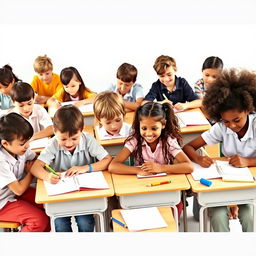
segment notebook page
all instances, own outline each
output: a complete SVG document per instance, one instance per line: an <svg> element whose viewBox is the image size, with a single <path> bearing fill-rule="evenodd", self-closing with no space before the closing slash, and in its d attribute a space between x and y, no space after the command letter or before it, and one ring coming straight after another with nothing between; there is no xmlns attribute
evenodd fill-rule
<svg viewBox="0 0 256 256"><path fill-rule="evenodd" d="M111 135L107 136L103 134L103 131L102 133L99 126L96 126L96 130L100 140L110 140L115 139L126 138L127 136L120 135L114 136Z"/></svg>
<svg viewBox="0 0 256 256"><path fill-rule="evenodd" d="M76 191L80 190L78 185L74 179L74 176L68 177L64 177L64 173L62 173L62 177L60 181L56 184L52 184L46 181L44 181L44 183L48 196L63 194Z"/></svg>
<svg viewBox="0 0 256 256"><path fill-rule="evenodd" d="M97 189L108 189L109 187L107 182L102 172L100 171L95 171L97 172L86 173L80 174L76 176L75 176L80 188Z"/></svg>
<svg viewBox="0 0 256 256"><path fill-rule="evenodd" d="M156 177L165 176L168 174L164 173L157 173L155 174L147 175L143 175L137 174L137 178L140 178L138 179L143 178L147 178Z"/></svg>
<svg viewBox="0 0 256 256"><path fill-rule="evenodd" d="M193 166L194 164L194 169L192 173L191 174L194 180L200 180L201 178L210 179L219 178L221 177L216 168L215 164L212 164L210 167L206 168L203 167L196 163L192 162Z"/></svg>
<svg viewBox="0 0 256 256"><path fill-rule="evenodd" d="M93 112L93 104L86 104L81 106L80 105L79 109L82 113L87 112ZM61 102L61 106L70 105L72 105L76 103L76 101L68 101L66 102Z"/></svg>
<svg viewBox="0 0 256 256"><path fill-rule="evenodd" d="M132 231L136 231L152 229L159 228L167 227L167 225L165 221L161 215L157 207L151 207L149 208L134 209L128 210L122 210L120 211L129 230Z"/></svg>
<svg viewBox="0 0 256 256"><path fill-rule="evenodd" d="M48 142L49 139L47 138L43 138L35 140L34 140L29 143L30 145L30 149L45 148L47 146Z"/></svg>
<svg viewBox="0 0 256 256"><path fill-rule="evenodd" d="M188 126L205 125L209 124L208 120L206 119L202 113L194 111L195 112L182 112L176 113L176 117L177 115L178 119L180 119L179 123L183 126L180 127Z"/></svg>

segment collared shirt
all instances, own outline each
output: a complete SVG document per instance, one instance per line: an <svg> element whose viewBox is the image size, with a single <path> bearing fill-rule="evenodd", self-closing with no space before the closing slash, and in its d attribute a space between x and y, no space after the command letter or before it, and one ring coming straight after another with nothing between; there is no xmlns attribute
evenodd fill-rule
<svg viewBox="0 0 256 256"><path fill-rule="evenodd" d="M46 110L41 106L37 104L34 104L32 113L31 114L29 117L30 118L24 118L29 121L32 126L34 130L34 133L38 132L52 125L53 125L52 120ZM12 112L14 112L20 114L18 110L15 107Z"/></svg>
<svg viewBox="0 0 256 256"><path fill-rule="evenodd" d="M86 132L82 132L79 143L72 154L59 145L56 136L50 139L47 146L41 153L38 158L40 160L47 164L51 165L56 171L65 171L74 166L83 166L94 162L94 158L101 160L109 154L101 145L100 146L94 137Z"/></svg>
<svg viewBox="0 0 256 256"><path fill-rule="evenodd" d="M32 151L29 148L23 155L19 155L18 154L17 159L14 157L9 153L2 147L0 147L0 167L1 165L0 174L0 210L4 207L7 202L11 202L16 201L16 195L8 188L8 184L12 183L12 182L21 180L25 175L24 168L25 162L29 160L33 160L35 158L36 154Z"/></svg>
<svg viewBox="0 0 256 256"><path fill-rule="evenodd" d="M194 86L195 93L200 97L202 98L205 94L206 92L207 87L206 86L204 83L203 79L201 79L197 81Z"/></svg>
<svg viewBox="0 0 256 256"><path fill-rule="evenodd" d="M222 142L222 152L224 156L228 157L237 154L243 157L256 157L256 114L248 114L249 122L248 128L243 138L239 139L237 134L230 129L226 127L223 123L219 122L213 125L209 130L205 132L201 135L205 142L209 145L216 144Z"/></svg>
<svg viewBox="0 0 256 256"><path fill-rule="evenodd" d="M137 102L135 101L139 98L143 98L144 97L143 88L140 84L135 83L131 88L131 90L123 96L123 100L129 102ZM117 84L111 84L107 90L113 91L118 93L118 91Z"/></svg>
<svg viewBox="0 0 256 256"><path fill-rule="evenodd" d="M149 161L154 162L160 164L167 164L164 158L163 154L162 141L159 141L156 148L154 152L152 152L150 146L146 143L145 139L142 143L142 155L144 162ZM169 137L167 141L169 143L169 147L168 152L175 158L176 155L182 151L176 139ZM134 138L125 143L125 146L131 153L136 149L137 145L137 140ZM134 165L139 165L138 161L136 158L134 162L136 164Z"/></svg>
<svg viewBox="0 0 256 256"><path fill-rule="evenodd" d="M10 96L9 95L1 94L0 95L0 106L1 110L5 110L10 108L13 107L12 101Z"/></svg>
<svg viewBox="0 0 256 256"><path fill-rule="evenodd" d="M109 134L105 129L102 125L102 127L96 126L96 128L98 132L99 138L102 140L112 139L116 138L120 138L127 137L129 134L131 129L131 125L127 123L124 122L121 128L121 129L118 134L114 135Z"/></svg>
<svg viewBox="0 0 256 256"><path fill-rule="evenodd" d="M185 79L180 77L175 76L175 88L172 92L168 91L167 87L163 84L161 83L159 79L154 83L153 83L151 88L147 95L145 96L144 100L153 101L156 99L158 101L162 101L166 98L162 95L164 95L174 104L179 103L177 102L183 103L192 101L198 99L198 96L196 95L191 87Z"/></svg>

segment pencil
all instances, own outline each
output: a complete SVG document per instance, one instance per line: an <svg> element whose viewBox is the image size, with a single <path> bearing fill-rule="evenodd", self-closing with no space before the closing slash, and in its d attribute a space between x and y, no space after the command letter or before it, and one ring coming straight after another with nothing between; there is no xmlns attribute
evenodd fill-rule
<svg viewBox="0 0 256 256"><path fill-rule="evenodd" d="M207 152L204 147L199 148L201 149L205 156L210 157L211 158L209 154Z"/></svg>

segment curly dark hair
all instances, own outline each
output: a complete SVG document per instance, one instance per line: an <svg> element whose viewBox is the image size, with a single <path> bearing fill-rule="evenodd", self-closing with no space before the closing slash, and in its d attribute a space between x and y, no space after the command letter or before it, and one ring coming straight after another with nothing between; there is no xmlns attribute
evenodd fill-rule
<svg viewBox="0 0 256 256"><path fill-rule="evenodd" d="M256 74L247 70L241 70L232 68L228 70L224 70L212 86L208 88L202 102L204 110L210 119L218 122L221 121L221 114L226 111L235 109L241 112L244 111L248 111L249 113L255 111L256 105Z"/></svg>
<svg viewBox="0 0 256 256"><path fill-rule="evenodd" d="M162 122L165 126L161 133L160 138L162 142L163 148L163 153L166 163L173 163L173 158L171 154L169 154L168 150L170 145L167 140L169 136L176 138L179 144L181 145L182 139L179 126L177 117L176 117L170 104L166 103L162 104L154 102L149 102L143 105L142 105L136 110L132 127L132 131L130 135L125 142L132 140L134 137L137 141L137 145L135 150L131 155L138 161L140 165L144 163L142 155L142 145L143 139L140 133L140 120L144 117L152 117L158 122Z"/></svg>

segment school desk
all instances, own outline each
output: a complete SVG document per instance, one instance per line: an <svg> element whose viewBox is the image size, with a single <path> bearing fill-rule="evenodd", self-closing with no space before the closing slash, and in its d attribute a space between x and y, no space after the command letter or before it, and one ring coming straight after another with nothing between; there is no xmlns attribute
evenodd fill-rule
<svg viewBox="0 0 256 256"><path fill-rule="evenodd" d="M183 145L184 145L202 134L204 132L210 129L211 127L210 123L206 125L201 125L189 126L181 128L181 132L183 141ZM196 109L192 109L184 111L185 112L198 112L202 115L204 116L203 112L199 109L201 108L194 108Z"/></svg>
<svg viewBox="0 0 256 256"><path fill-rule="evenodd" d="M194 180L190 173L187 177L191 186L193 192L197 193L197 197L198 201L201 206L199 213L199 224L200 232L207 230L207 224L204 218L204 210L210 207L223 206L245 204L252 204L254 208L254 233L256 230L256 182L251 183L237 182L224 182L220 179L211 179L212 183L210 187L203 185L198 181ZM251 172L255 177L256 173L256 167L249 168ZM226 158L215 158L217 159L226 160Z"/></svg>
<svg viewBox="0 0 256 256"><path fill-rule="evenodd" d="M36 196L35 201L39 204L44 204L45 209L46 213L51 219L51 225L52 231L55 231L54 220L59 217L74 216L80 215L95 214L99 216L99 221L101 233L105 231L105 225L103 216L108 206L107 202L107 198L114 195L114 191L111 176L108 171L104 171L104 176L109 186L109 189L99 190L93 190L74 192L60 195L52 196L48 196L43 182L41 179L38 179L36 190Z"/></svg>
<svg viewBox="0 0 256 256"><path fill-rule="evenodd" d="M158 209L161 215L167 224L169 226L162 228L158 228L154 229L138 231L141 232L177 232L176 225L171 209L169 206L160 206L162 207L158 207ZM128 228L126 228L112 221L113 225L113 231L116 232L129 232ZM120 211L120 209L115 209L117 210L112 210L112 217L117 218L115 219L119 220L124 223L124 220Z"/></svg>
<svg viewBox="0 0 256 256"><path fill-rule="evenodd" d="M174 216L176 223L177 231L178 229L178 212L176 206L181 200L181 191L191 188L185 174L170 175L159 177L138 179L136 175L126 175L112 174L112 178L115 191L115 195L119 197L120 206L124 209L130 209L146 207L161 206L171 206L174 210ZM155 182L167 181L165 180L171 180L171 183L167 184L150 187L148 187L145 185ZM184 215L187 212L183 212ZM186 219L186 216L183 218Z"/></svg>
<svg viewBox="0 0 256 256"><path fill-rule="evenodd" d="M95 136L97 141L107 150L109 154L113 156L117 155L124 145L124 142L126 138L121 138L102 140L99 137L99 135L97 129L94 128ZM129 123L127 124L132 124L134 116L134 112L127 112L125 116L124 122ZM99 124L95 123L95 126Z"/></svg>

